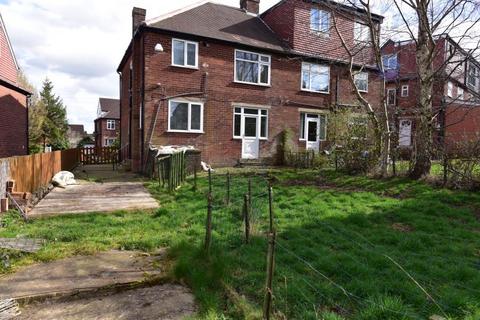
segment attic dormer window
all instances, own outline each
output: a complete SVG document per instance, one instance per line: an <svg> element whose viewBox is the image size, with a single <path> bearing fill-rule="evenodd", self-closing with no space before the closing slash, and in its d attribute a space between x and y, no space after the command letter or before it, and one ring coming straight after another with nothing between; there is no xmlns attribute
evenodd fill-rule
<svg viewBox="0 0 480 320"><path fill-rule="evenodd" d="M355 21L354 26L354 40L357 42L369 42L370 40L370 29L368 25L361 21Z"/></svg>
<svg viewBox="0 0 480 320"><path fill-rule="evenodd" d="M312 8L310 12L310 29L316 32L317 32L328 35L329 34L330 26L330 13L324 10L323 10L316 8Z"/></svg>

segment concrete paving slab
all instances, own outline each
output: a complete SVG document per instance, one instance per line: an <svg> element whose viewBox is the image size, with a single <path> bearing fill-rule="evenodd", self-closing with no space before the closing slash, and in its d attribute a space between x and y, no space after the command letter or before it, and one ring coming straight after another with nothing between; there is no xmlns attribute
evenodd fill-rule
<svg viewBox="0 0 480 320"><path fill-rule="evenodd" d="M56 319L71 320L96 319L109 320L140 320L155 319L170 320L183 319L194 314L196 310L193 296L189 290L183 286L171 284L167 284L145 288L135 289L113 294L106 294L102 296L97 296L62 302L50 301L33 304L21 309L21 315L14 319L25 320L52 320Z"/></svg>
<svg viewBox="0 0 480 320"><path fill-rule="evenodd" d="M27 300L42 297L61 295L110 286L139 282L151 277L160 277L163 271L161 267L164 254L148 255L132 251L121 251L113 250L89 256L78 256L52 262L33 265L21 269L17 272L0 278L0 300L11 298L19 300Z"/></svg>

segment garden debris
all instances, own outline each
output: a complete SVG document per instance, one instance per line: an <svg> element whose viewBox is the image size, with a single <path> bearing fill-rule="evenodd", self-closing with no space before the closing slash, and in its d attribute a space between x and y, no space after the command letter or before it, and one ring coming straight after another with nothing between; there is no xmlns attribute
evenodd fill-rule
<svg viewBox="0 0 480 320"><path fill-rule="evenodd" d="M392 229L403 232L410 232L414 231L414 228L412 226L402 223L393 223L391 227L392 227Z"/></svg>
<svg viewBox="0 0 480 320"><path fill-rule="evenodd" d="M33 253L39 251L44 244L45 244L45 240L41 239L16 238L0 238L0 249L7 249L16 250L24 252Z"/></svg>
<svg viewBox="0 0 480 320"><path fill-rule="evenodd" d="M15 300L11 299L6 299L4 300L0 300L0 320L7 320L12 319L19 315L20 315L19 305L18 304Z"/></svg>
<svg viewBox="0 0 480 320"><path fill-rule="evenodd" d="M77 184L72 173L68 171L61 171L54 175L54 176L52 180L52 184L55 186L64 188L69 185L73 185Z"/></svg>

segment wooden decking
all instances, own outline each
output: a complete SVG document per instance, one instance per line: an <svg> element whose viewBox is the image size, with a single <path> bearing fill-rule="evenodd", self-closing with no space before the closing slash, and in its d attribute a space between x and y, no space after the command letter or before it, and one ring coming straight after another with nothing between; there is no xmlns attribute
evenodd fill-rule
<svg viewBox="0 0 480 320"><path fill-rule="evenodd" d="M109 212L121 210L148 209L158 208L158 203L145 188L142 181L138 176L120 171L112 171L111 166L90 166L80 167L75 173L78 184L69 186L65 188L56 188L37 204L27 215L32 218L53 215L66 214L75 214L97 212Z"/></svg>

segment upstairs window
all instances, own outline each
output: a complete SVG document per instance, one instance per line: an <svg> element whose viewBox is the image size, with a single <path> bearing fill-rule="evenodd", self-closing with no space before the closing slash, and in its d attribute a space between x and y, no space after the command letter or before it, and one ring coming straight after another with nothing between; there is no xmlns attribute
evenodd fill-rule
<svg viewBox="0 0 480 320"><path fill-rule="evenodd" d="M235 50L235 81L242 83L248 83L262 85L270 85L270 78L271 58L269 55L265 55L244 51L239 50Z"/></svg>
<svg viewBox="0 0 480 320"><path fill-rule="evenodd" d="M169 107L168 131L173 132L182 132L203 133L203 103L197 103L181 101L169 100Z"/></svg>
<svg viewBox="0 0 480 320"><path fill-rule="evenodd" d="M368 92L368 73L366 72L359 72L354 75L354 82L357 88L360 92Z"/></svg>
<svg viewBox="0 0 480 320"><path fill-rule="evenodd" d="M115 130L115 120L107 120L107 130Z"/></svg>
<svg viewBox="0 0 480 320"><path fill-rule="evenodd" d="M396 89L388 89L387 92L387 105L395 105L396 103Z"/></svg>
<svg viewBox="0 0 480 320"><path fill-rule="evenodd" d="M460 100L464 100L464 92L463 88L458 87L457 90L457 98Z"/></svg>
<svg viewBox="0 0 480 320"><path fill-rule="evenodd" d="M451 98L453 97L453 86L454 86L452 82L448 82L447 87L447 96Z"/></svg>
<svg viewBox="0 0 480 320"><path fill-rule="evenodd" d="M407 85L403 85L401 91L401 96L404 97L408 97L409 93L409 86Z"/></svg>
<svg viewBox="0 0 480 320"><path fill-rule="evenodd" d="M369 42L370 40L370 31L368 25L364 24L363 22L355 21L354 26L354 40L357 42Z"/></svg>
<svg viewBox="0 0 480 320"><path fill-rule="evenodd" d="M330 69L328 66L308 63L307 63L302 63L302 90L309 91L328 93L329 91L330 77Z"/></svg>
<svg viewBox="0 0 480 320"><path fill-rule="evenodd" d="M327 35L329 34L330 26L330 13L326 11L318 9L319 8L312 8L310 12L310 29L316 32L319 32Z"/></svg>
<svg viewBox="0 0 480 320"><path fill-rule="evenodd" d="M384 70L396 70L398 65L398 59L397 54L394 54L390 55L386 55L382 56Z"/></svg>
<svg viewBox="0 0 480 320"><path fill-rule="evenodd" d="M184 40L176 39L172 39L172 65L181 67L194 68L198 68L198 43Z"/></svg>
<svg viewBox="0 0 480 320"><path fill-rule="evenodd" d="M477 86L478 79L479 75L479 69L474 65L470 63L469 66L467 80L468 85L473 86L471 87L476 88Z"/></svg>

